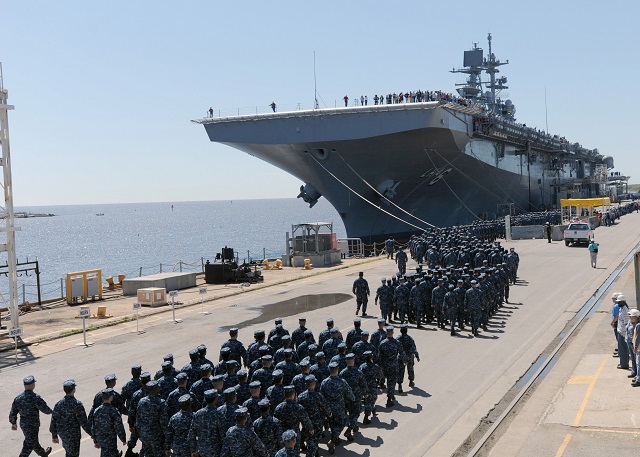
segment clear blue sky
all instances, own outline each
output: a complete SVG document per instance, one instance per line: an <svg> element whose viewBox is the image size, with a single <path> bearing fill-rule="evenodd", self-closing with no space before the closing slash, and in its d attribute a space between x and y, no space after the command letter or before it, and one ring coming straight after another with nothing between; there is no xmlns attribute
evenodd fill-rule
<svg viewBox="0 0 640 457"><path fill-rule="evenodd" d="M483 2L370 1L328 2L115 1L104 2L3 0L0 10L0 59L4 68L4 84L16 109L10 113L15 204L28 205L295 197L301 182L278 169L231 148L209 142L203 127L191 123L211 106L216 110L251 109L266 110L273 99L280 107L313 105L313 50L316 54L319 95L329 107L342 97L420 89L452 91L461 76L447 72L461 65L463 53L476 41L486 49L486 34L492 32L495 55L511 64L502 68L511 88L501 95L516 103L518 121L545 129L544 93L547 88L549 130L615 158L616 170L633 176L631 182L640 182L635 81L640 73L637 30L638 3L630 1L607 3L591 1Z"/></svg>

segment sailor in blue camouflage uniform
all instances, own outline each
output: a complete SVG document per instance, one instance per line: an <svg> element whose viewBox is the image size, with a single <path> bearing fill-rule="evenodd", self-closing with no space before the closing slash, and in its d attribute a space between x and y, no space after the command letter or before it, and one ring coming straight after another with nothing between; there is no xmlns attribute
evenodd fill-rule
<svg viewBox="0 0 640 457"><path fill-rule="evenodd" d="M171 376L176 377L179 372L175 367L174 364L174 357L172 353L168 353L170 354L166 354L163 358L163 362L167 361L171 363L172 369ZM162 368L155 373L154 380L159 380L164 374Z"/></svg>
<svg viewBox="0 0 640 457"><path fill-rule="evenodd" d="M348 402L347 406L348 420L345 435L349 441L353 441L353 437L352 432L357 432L359 428L357 424L358 418L362 412L362 406L363 400L367 395L367 385L363 374L355 364L355 356L352 352L346 355L347 367L340 372L340 376L344 379L351 388L356 400Z"/></svg>
<svg viewBox="0 0 640 457"><path fill-rule="evenodd" d="M238 408L235 412L235 425L229 428L224 438L221 453L221 457L266 457L268 454L265 446L252 429L253 428L247 426L248 414L246 408Z"/></svg>
<svg viewBox="0 0 640 457"><path fill-rule="evenodd" d="M234 327L229 330L229 334L230 338L224 343L223 342L222 348L228 347L231 351L231 358L237 362L240 367L248 367L249 364L247 351L242 342L238 341L238 335L239 329Z"/></svg>
<svg viewBox="0 0 640 457"><path fill-rule="evenodd" d="M291 337L294 349L297 351L301 344L305 341L306 337L306 331L308 330L306 326L306 317L301 317L298 319L299 323L299 327L292 332ZM312 342L316 342L313 339L313 334L311 331L311 338ZM300 357L300 361L301 359L304 357Z"/></svg>
<svg viewBox="0 0 640 457"><path fill-rule="evenodd" d="M282 318L279 317L274 320L275 327L271 329L268 335L267 340L268 342L278 331L278 325L282 326L282 330L284 335L290 335L289 331L285 328L284 327Z"/></svg>
<svg viewBox="0 0 640 457"><path fill-rule="evenodd" d="M264 345L259 348L259 357L250 364L249 371L249 379L251 380L255 371L263 367L262 357L266 355L271 355L269 346Z"/></svg>
<svg viewBox="0 0 640 457"><path fill-rule="evenodd" d="M265 338L265 330L254 330L254 341L248 346L247 351L247 362L249 366L256 360L260 359L260 346L266 345Z"/></svg>
<svg viewBox="0 0 640 457"><path fill-rule="evenodd" d="M376 415L375 406L378 395L378 386L379 382L382 377L382 370L377 364L373 362L373 351L369 350L364 352L365 361L358 367L364 376L367 386L367 395L365 399L364 407L365 413L363 421L364 424L371 424L370 415Z"/></svg>
<svg viewBox="0 0 640 457"><path fill-rule="evenodd" d="M438 328L445 329L445 321L446 319L444 309L444 296L448 290L444 287L445 277L439 277L437 280L437 285L432 291L432 296L431 301L437 320Z"/></svg>
<svg viewBox="0 0 640 457"><path fill-rule="evenodd" d="M288 333L285 333L285 330L282 324L277 324L275 328L276 333L268 339L269 346L275 351L279 350L283 346L282 339L283 336L288 335Z"/></svg>
<svg viewBox="0 0 640 457"><path fill-rule="evenodd" d="M282 440L284 444L283 448L279 449L275 455L275 457L300 457L300 453L296 449L298 446L298 442L296 432L292 430L286 430L282 435ZM307 456L315 456L315 454L311 454L307 453Z"/></svg>
<svg viewBox="0 0 640 457"><path fill-rule="evenodd" d="M315 345L315 341L313 337L313 333L310 329L306 329L303 334L303 341L296 346L296 350L299 360L301 361L308 356L309 346ZM295 335L295 330L294 333Z"/></svg>
<svg viewBox="0 0 640 457"><path fill-rule="evenodd" d="M345 342L347 346L347 350L350 351L355 343L361 340L361 335L362 331L361 324L361 318L356 318L353 320L354 328L348 331Z"/></svg>
<svg viewBox="0 0 640 457"><path fill-rule="evenodd" d="M65 397L56 403L53 409L49 430L52 435L52 442L58 444L60 439L67 457L79 457L80 453L81 427L87 434L91 435L91 429L87 420L87 416L83 403L75 398L76 384L74 380L68 380L63 383L63 389L65 393Z"/></svg>
<svg viewBox="0 0 640 457"><path fill-rule="evenodd" d="M352 288L352 292L356 297L356 303L357 307L355 315L357 315L362 307L362 316L366 316L367 305L368 303L368 298L370 294L368 283L363 276L363 272L359 272L358 275L359 276L354 282Z"/></svg>
<svg viewBox="0 0 640 457"><path fill-rule="evenodd" d="M189 433L194 416L194 414L191 410L191 396L187 394L179 398L179 403L181 410L175 414L170 419L166 430L165 441L165 448L167 456L180 457L191 457L189 438Z"/></svg>
<svg viewBox="0 0 640 457"><path fill-rule="evenodd" d="M318 381L319 386L322 382L322 381L330 376L330 371L327 363L326 362L326 357L322 351L317 353L316 357L317 359L317 363L311 366L310 373L316 377Z"/></svg>
<svg viewBox="0 0 640 457"><path fill-rule="evenodd" d="M120 394L114 390L114 397L111 403L122 415L128 415L128 411L125 406L125 402ZM96 408L102 404L102 391L98 391L94 397L92 407L89 413L89 422L91 416ZM117 379L116 375L112 373L113 374L106 375L104 379L106 388L114 389L116 385Z"/></svg>
<svg viewBox="0 0 640 457"><path fill-rule="evenodd" d="M331 338L324 343L322 347L322 351L330 361L334 356L338 354L338 346L341 342L342 344L342 340L339 336L340 333L338 327L333 327L331 330Z"/></svg>
<svg viewBox="0 0 640 457"><path fill-rule="evenodd" d="M355 354L355 364L359 367L365 360L365 352L370 351L374 352L375 350L374 346L369 341L369 332L365 330L361 334L361 340L355 343L351 349L351 352Z"/></svg>
<svg viewBox="0 0 640 457"><path fill-rule="evenodd" d="M133 365L131 368L131 374L132 378L122 387L121 392L121 396L124 402L125 406L127 410L129 409L132 397L135 392L140 389L142 385L140 381L140 376L142 371L141 365Z"/></svg>
<svg viewBox="0 0 640 457"><path fill-rule="evenodd" d="M257 436L264 444L270 456L275 455L281 445L282 426L281 421L270 414L270 404L269 400L265 398L259 402L259 412L260 416L255 420L252 427Z"/></svg>
<svg viewBox="0 0 640 457"><path fill-rule="evenodd" d="M198 350L199 356L200 365L208 364L212 366L213 367L214 366L213 362L206 357L207 352L207 348L205 344L200 344L196 349Z"/></svg>
<svg viewBox="0 0 640 457"><path fill-rule="evenodd" d="M402 345L406 358L406 364L399 364L398 381L398 390L401 394L403 392L402 385L404 379L405 367L408 374L409 383L409 387L414 387L415 374L414 369L415 360L420 361L419 353L418 353L414 339L408 334L408 326L405 324L400 326L400 330L401 334L395 339Z"/></svg>
<svg viewBox="0 0 640 457"><path fill-rule="evenodd" d="M167 414L168 418L172 416L180 410L179 402L179 398L186 394L190 394L189 390L186 388L188 377L186 373L178 373L177 379L178 387L168 395L166 400ZM192 396L192 405L195 400Z"/></svg>
<svg viewBox="0 0 640 457"><path fill-rule="evenodd" d="M309 375L305 378L306 390L298 396L298 402L303 406L309 417L313 426L314 433L312 434L303 431L302 439L306 444L306 455L309 457L315 457L319 448L318 444L323 432L323 426L326 420L329 420L331 416L331 410L323 395L317 391L317 379L314 375Z"/></svg>
<svg viewBox="0 0 640 457"><path fill-rule="evenodd" d="M24 435L23 447L19 457L28 457L34 450L38 456L48 456L51 452L51 448L43 449L39 442L39 432L40 420L39 413L50 414L53 412L43 399L39 395L34 392L36 380L33 376L28 376L23 379L24 391L13 400L9 416L9 421L13 431L17 430L17 426L18 414L20 417L20 427Z"/></svg>
<svg viewBox="0 0 640 457"><path fill-rule="evenodd" d="M285 358L284 354L287 349L290 349L292 353L292 360L297 363L299 361L296 350L293 350L291 336L289 335L283 335L281 339L282 343L282 347L275 352L274 358L274 362L276 365L284 360Z"/></svg>
<svg viewBox="0 0 640 457"><path fill-rule="evenodd" d="M188 438L190 448L192 455L196 454L200 457L219 457L222 444L225 434L226 427L224 423L224 419L221 414L217 409L218 393L215 389L205 391L205 398L206 406L195 413L191 423Z"/></svg>
<svg viewBox="0 0 640 457"><path fill-rule="evenodd" d="M375 303L378 304L378 299L382 318L386 320L387 319L391 318L392 305L392 293L389 286L387 286L386 278L382 278L381 281L382 285L377 288L375 299Z"/></svg>
<svg viewBox="0 0 640 457"><path fill-rule="evenodd" d="M464 299L466 292L463 279L457 279L457 287L453 290L457 311L458 309L457 319L460 330L464 330L464 324L466 320L468 320L464 305Z"/></svg>
<svg viewBox="0 0 640 457"><path fill-rule="evenodd" d="M272 383L272 375L273 371L272 362L272 355L263 355L262 358L262 367L256 370L251 377L251 382L255 381L259 381L261 384L261 390L265 395L268 388Z"/></svg>
<svg viewBox="0 0 640 457"><path fill-rule="evenodd" d="M306 390L306 385L305 381L306 377L310 374L310 370L311 366L309 360L304 360L299 363L300 373L295 376L291 382L295 389L297 395L299 395Z"/></svg>
<svg viewBox="0 0 640 457"><path fill-rule="evenodd" d="M196 382L200 377L200 366L201 364L198 349L191 349L189 352L190 362L183 367L180 371L187 373L188 379L187 388L190 388L192 384Z"/></svg>
<svg viewBox="0 0 640 457"><path fill-rule="evenodd" d="M126 436L121 416L117 410L111 403L114 397L114 391L111 387L102 391L102 396L103 404L96 408L92 418L91 427L93 440L96 447L100 448L100 457L117 457L119 454L117 444L118 438L124 444L126 441Z"/></svg>
<svg viewBox="0 0 640 457"><path fill-rule="evenodd" d="M166 431L168 420L165 401L159 397L159 386L157 381L153 380L147 383L147 387L148 395L140 400L137 407L135 423L142 446L141 453L146 457L163 457L164 451L164 438Z"/></svg>
<svg viewBox="0 0 640 457"><path fill-rule="evenodd" d="M344 379L339 377L339 371L337 362L329 364L330 376L322 381L320 391L325 398L332 414L331 423L331 439L328 445L330 454L335 453L335 446L340 444L341 441L339 437L347 422L347 406L348 402L355 401L355 397L351 389Z"/></svg>
<svg viewBox="0 0 640 457"><path fill-rule="evenodd" d="M286 385L289 385L295 376L300 373L300 369L298 364L293 361L294 352L292 348L287 348L284 352L285 359L276 365L276 369L282 370L284 378L282 382Z"/></svg>
<svg viewBox="0 0 640 457"><path fill-rule="evenodd" d="M347 350L346 344L342 341L338 346L338 354L333 357L330 361L331 362L329 363L334 362L338 363L339 369L340 371L346 367L347 366L347 362L346 358Z"/></svg>
<svg viewBox="0 0 640 457"><path fill-rule="evenodd" d="M275 407L273 414L275 418L279 419L282 424L283 429L292 429L298 434L298 442L296 446L296 451L299 451L301 425L307 434L314 435L314 428L304 407L295 400L295 388L292 386L285 386L285 401Z"/></svg>
<svg viewBox="0 0 640 457"><path fill-rule="evenodd" d="M409 309L409 299L410 291L406 284L405 278L401 277L399 280L399 285L395 289L394 296L398 314L401 323L404 323L408 313Z"/></svg>
<svg viewBox="0 0 640 457"><path fill-rule="evenodd" d="M162 364L162 369L163 375L157 380L160 387L159 394L161 398L166 399L171 392L176 389L178 385L176 380L173 374L173 367L170 361L164 361Z"/></svg>
<svg viewBox="0 0 640 457"><path fill-rule="evenodd" d="M396 254L396 259L395 259L398 266L398 270L401 275L405 275L406 273L406 265L408 258L406 253L403 249L399 249L397 253Z"/></svg>
<svg viewBox="0 0 640 457"><path fill-rule="evenodd" d="M394 259L393 254L394 254L394 250L395 242L393 238L388 238L390 239L385 240L384 244L385 246L385 251L387 255L387 259L391 258L392 260Z"/></svg>
<svg viewBox="0 0 640 457"><path fill-rule="evenodd" d="M410 290L409 299L410 310L415 320L415 322L418 328L422 328L423 310L424 310L423 293L424 288L421 287L422 281L420 278L417 278L415 282L415 286Z"/></svg>
<svg viewBox="0 0 640 457"><path fill-rule="evenodd" d="M333 318L327 318L326 321L326 328L322 330L319 334L318 343L318 347L321 351L324 344L324 343L332 337L331 332L331 331L334 326L334 322Z"/></svg>
<svg viewBox="0 0 640 457"><path fill-rule="evenodd" d="M146 385L151 379L151 374L148 372L143 372L140 376L141 387L132 396L128 412L127 422L129 427L130 435L129 441L127 443L128 453L131 453L133 448L137 445L138 437L138 431L136 430L135 423L137 408L140 400L148 395ZM184 374L187 377L185 382L188 382L188 376Z"/></svg>
<svg viewBox="0 0 640 457"><path fill-rule="evenodd" d="M260 416L259 403L263 398L261 395L260 381L254 381L249 384L249 386L251 397L242 403L242 407L246 407L252 420L256 420Z"/></svg>
<svg viewBox="0 0 640 457"><path fill-rule="evenodd" d="M387 338L381 342L378 351L378 356L379 362L387 382L387 401L386 406L390 407L395 405L395 398L394 391L399 369L399 363L406 364L406 355L400 342L393 338L394 328L390 326L386 328Z"/></svg>
<svg viewBox="0 0 640 457"><path fill-rule="evenodd" d="M478 336L478 329L480 325L483 302L482 293L477 287L477 280L472 280L470 289L465 292L464 307L468 310L470 318L472 333L474 336Z"/></svg>
<svg viewBox="0 0 640 457"><path fill-rule="evenodd" d="M267 390L266 396L270 401L274 405L278 405L285 400L285 387L283 383L283 373L281 369L277 369L272 372L273 380L273 384Z"/></svg>
<svg viewBox="0 0 640 457"><path fill-rule="evenodd" d="M220 359L218 363L213 367L213 373L216 375L224 375L227 371L228 363L231 359L231 349L228 347L221 348L219 357Z"/></svg>
<svg viewBox="0 0 640 457"><path fill-rule="evenodd" d="M194 404L191 405L194 412L198 411L204 404L204 392L213 388L213 382L211 379L212 366L208 364L200 365L201 379L194 383L191 387L189 392L195 400Z"/></svg>
<svg viewBox="0 0 640 457"><path fill-rule="evenodd" d="M455 288L453 284L448 284L448 290L445 294L443 301L443 306L445 310L445 315L446 319L448 319L450 327L450 336L456 336L455 325L458 318L458 301L456 293L454 291Z"/></svg>

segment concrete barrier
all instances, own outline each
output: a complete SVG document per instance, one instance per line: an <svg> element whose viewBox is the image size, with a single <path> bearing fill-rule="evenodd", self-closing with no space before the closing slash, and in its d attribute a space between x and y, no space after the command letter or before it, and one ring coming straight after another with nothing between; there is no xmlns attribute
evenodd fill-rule
<svg viewBox="0 0 640 457"><path fill-rule="evenodd" d="M513 226L511 230L512 240L536 239L546 238L542 225L531 225L529 226Z"/></svg>
<svg viewBox="0 0 640 457"><path fill-rule="evenodd" d="M178 272L163 273L133 278L127 278L123 280L123 295L128 296L137 295L137 289L148 288L163 288L168 291L175 290L179 290L194 287L196 286L196 273Z"/></svg>

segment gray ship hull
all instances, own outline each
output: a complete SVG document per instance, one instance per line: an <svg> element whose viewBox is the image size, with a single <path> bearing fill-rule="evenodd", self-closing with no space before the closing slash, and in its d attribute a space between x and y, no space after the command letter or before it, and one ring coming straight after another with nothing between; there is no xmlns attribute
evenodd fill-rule
<svg viewBox="0 0 640 457"><path fill-rule="evenodd" d="M523 154L523 144L498 138L483 138L474 131L474 114L449 108L436 102L423 103L335 109L199 120L205 127L211 141L223 143L257 157L297 177L307 185L310 202L320 195L328 200L341 216L349 236L369 241L419 232L432 225L440 227L468 223L485 214L495 215L499 205L512 204L518 213L554 204L561 195L558 191L564 181L593 168L595 163L568 161L566 166L550 168L551 156L543 151L529 148ZM581 190L582 196L590 196L591 190L588 186ZM390 200L380 196L383 192Z"/></svg>

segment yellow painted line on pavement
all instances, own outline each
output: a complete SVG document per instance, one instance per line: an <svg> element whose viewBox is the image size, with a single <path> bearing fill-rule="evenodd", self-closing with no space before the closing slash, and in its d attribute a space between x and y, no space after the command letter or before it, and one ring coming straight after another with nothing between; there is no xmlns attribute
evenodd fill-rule
<svg viewBox="0 0 640 457"><path fill-rule="evenodd" d="M592 378L591 382L590 382L584 397L574 421L572 425L576 427L579 425L583 414L598 378L603 370L606 363L609 359L609 357L605 356L602 361L598 369Z"/></svg>
<svg viewBox="0 0 640 457"><path fill-rule="evenodd" d="M585 428L584 431L589 432L595 432L612 433L623 434L640 435L640 430L635 431L625 430L605 429L601 429Z"/></svg>
<svg viewBox="0 0 640 457"><path fill-rule="evenodd" d="M556 454L556 457L562 457L569 443L572 438L572 434L567 434L563 442L558 450Z"/></svg>
<svg viewBox="0 0 640 457"><path fill-rule="evenodd" d="M572 385L589 384L593 381L593 376L573 376L571 377L570 377L567 383Z"/></svg>

